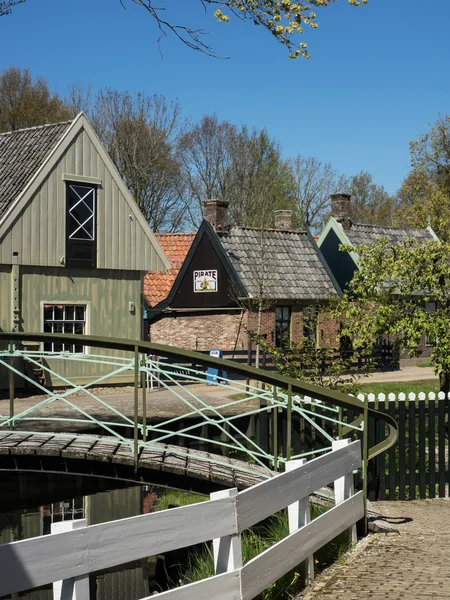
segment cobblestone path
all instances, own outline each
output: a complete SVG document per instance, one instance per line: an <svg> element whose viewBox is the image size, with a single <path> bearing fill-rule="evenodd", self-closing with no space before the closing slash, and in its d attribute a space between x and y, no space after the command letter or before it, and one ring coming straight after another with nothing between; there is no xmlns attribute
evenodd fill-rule
<svg viewBox="0 0 450 600"><path fill-rule="evenodd" d="M450 599L450 499L433 499L407 502L373 502L374 508L399 530L399 534L370 534L350 556L318 577L312 588L303 596L301 600L350 600L445 599Z"/></svg>

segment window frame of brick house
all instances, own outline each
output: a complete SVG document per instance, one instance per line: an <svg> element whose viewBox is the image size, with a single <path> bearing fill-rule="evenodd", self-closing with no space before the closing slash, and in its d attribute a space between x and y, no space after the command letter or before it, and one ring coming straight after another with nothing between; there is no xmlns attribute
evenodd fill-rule
<svg viewBox="0 0 450 600"><path fill-rule="evenodd" d="M292 306L288 305L280 305L275 307L275 346L280 349L289 345L291 341L291 330L292 310ZM277 317L281 311L281 318ZM287 312L288 316L285 316ZM285 335L287 330L287 336Z"/></svg>

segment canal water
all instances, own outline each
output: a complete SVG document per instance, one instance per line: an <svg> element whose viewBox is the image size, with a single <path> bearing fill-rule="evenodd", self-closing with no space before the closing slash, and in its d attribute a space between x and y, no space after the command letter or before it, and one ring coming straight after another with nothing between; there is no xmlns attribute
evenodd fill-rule
<svg viewBox="0 0 450 600"><path fill-rule="evenodd" d="M158 503L168 490L148 485L130 485L112 480L78 476L25 473L2 473L0 477L0 544L50 534L52 524L64 520L87 519L88 525L149 513L155 509ZM141 560L106 571L93 574L90 578L90 598L100 600L134 600L174 587L180 576L180 569L187 551L181 551L158 557L146 557ZM30 600L53 600L52 585L2 598Z"/></svg>

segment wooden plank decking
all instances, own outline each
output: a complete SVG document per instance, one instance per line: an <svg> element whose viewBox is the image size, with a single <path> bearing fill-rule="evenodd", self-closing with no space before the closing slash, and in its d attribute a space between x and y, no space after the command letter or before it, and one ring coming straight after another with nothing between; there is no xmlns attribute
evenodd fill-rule
<svg viewBox="0 0 450 600"><path fill-rule="evenodd" d="M112 437L65 434L42 434L7 432L0 432L0 470L11 470L12 461L16 469L21 469L32 456L40 466L39 470L46 470L46 464L56 465L51 459L58 459L58 471L80 474L80 464L82 472L84 461L86 473L101 476L102 470L109 473L108 467L120 467L120 473L127 473L127 478L143 481L153 482L157 472L173 475L178 479L200 480L218 487L245 489L263 480L270 471L259 466L205 452L167 444L154 444L142 450L136 467L132 446ZM216 464L210 461L219 461L223 464ZM72 472L71 467L76 465L76 469ZM243 468L252 472L243 472Z"/></svg>

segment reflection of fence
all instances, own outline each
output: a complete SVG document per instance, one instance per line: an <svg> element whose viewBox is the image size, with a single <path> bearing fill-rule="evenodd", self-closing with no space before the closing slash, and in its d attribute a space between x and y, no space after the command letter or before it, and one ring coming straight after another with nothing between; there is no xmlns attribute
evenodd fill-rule
<svg viewBox="0 0 450 600"><path fill-rule="evenodd" d="M361 400L368 399L369 405L379 411L391 416L398 424L399 442L369 464L373 485L369 486L369 499L410 500L448 496L449 475L448 426L450 407L450 394L447 398L443 392L438 393L400 394L358 396ZM368 426L368 436L369 446L384 438L384 427L380 422L371 421Z"/></svg>
<svg viewBox="0 0 450 600"><path fill-rule="evenodd" d="M158 597L179 600L190 598L213 598L217 600L250 600L296 566L304 562L307 575L313 577L313 554L339 534L347 530L351 541L356 541L355 523L364 515L363 494L353 492L353 471L361 466L361 443L342 440L334 443L334 448L329 454L310 461L299 461L283 474L238 493L236 489L213 493L207 502L87 527L75 520L77 528L72 531L30 539L0 546L0 563L3 567L0 582L0 596L15 593L62 580L60 598L74 598L82 589L84 599L89 597L88 577L90 573L110 568L149 556L213 540L216 576L162 593ZM288 506L290 535L247 562L243 562L240 537L242 532ZM335 506L311 522L309 511L309 494L334 481L335 487Z"/></svg>

